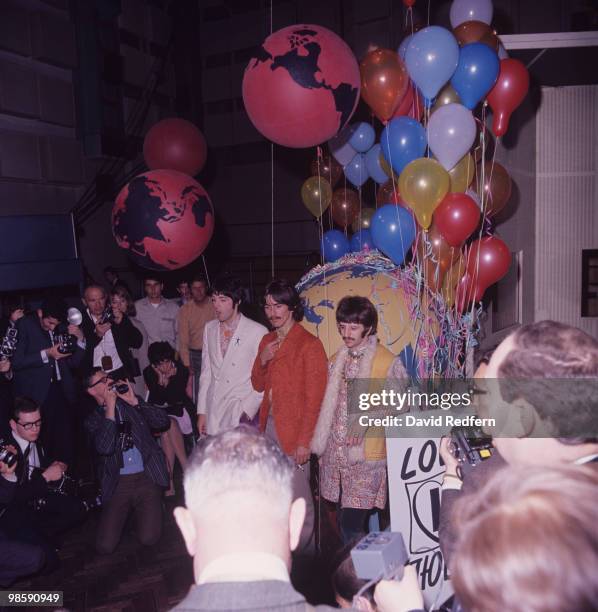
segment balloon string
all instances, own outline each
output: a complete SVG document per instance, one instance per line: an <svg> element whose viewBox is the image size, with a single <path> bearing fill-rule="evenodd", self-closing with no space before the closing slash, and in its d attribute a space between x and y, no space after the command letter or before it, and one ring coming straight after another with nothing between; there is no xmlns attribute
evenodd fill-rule
<svg viewBox="0 0 598 612"><path fill-rule="evenodd" d="M205 275L208 287L211 285L207 267L206 260L204 254L201 255L205 273Z"/></svg>
<svg viewBox="0 0 598 612"><path fill-rule="evenodd" d="M320 172L320 163L322 159L322 152L321 147L317 146L317 157L316 162L318 177L318 181L319 203L320 214L318 218L318 233L320 248L321 265L325 264L324 263L323 242L323 217L324 211L322 205L321 175Z"/></svg>
<svg viewBox="0 0 598 612"><path fill-rule="evenodd" d="M274 145L271 141L271 207L271 270L272 278L275 278L275 261L274 238ZM273 0L270 0L270 35L272 35L273 29Z"/></svg>

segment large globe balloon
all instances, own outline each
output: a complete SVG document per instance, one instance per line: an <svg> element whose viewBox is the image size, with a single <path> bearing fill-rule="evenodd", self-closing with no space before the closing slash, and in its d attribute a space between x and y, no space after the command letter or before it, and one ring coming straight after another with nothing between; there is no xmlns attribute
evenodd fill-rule
<svg viewBox="0 0 598 612"><path fill-rule="evenodd" d="M127 250L134 261L143 267L155 270L173 270L186 266L197 258L205 249L212 235L214 227L214 210L208 195L200 184L188 175L170 170L154 170L135 177L118 194L112 213L112 223L113 233L118 245Z"/></svg>
<svg viewBox="0 0 598 612"><path fill-rule="evenodd" d="M358 64L349 46L333 32L321 26L313 25L294 25L280 30L272 34L265 40L256 56L251 59L245 71L243 81L243 97L246 110L255 128L270 140L284 146L298 148L314 146L330 139L345 126L353 114L359 100L360 88L360 76Z"/></svg>

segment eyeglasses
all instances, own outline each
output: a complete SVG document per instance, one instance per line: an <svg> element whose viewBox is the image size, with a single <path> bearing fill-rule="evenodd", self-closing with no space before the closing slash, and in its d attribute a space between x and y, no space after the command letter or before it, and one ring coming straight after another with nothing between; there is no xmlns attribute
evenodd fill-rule
<svg viewBox="0 0 598 612"><path fill-rule="evenodd" d="M88 389L90 389L101 383L106 383L109 379L109 377L105 376L96 381L96 382L88 386Z"/></svg>
<svg viewBox="0 0 598 612"><path fill-rule="evenodd" d="M17 423L26 430L30 430L34 428L34 427L38 429L41 427L42 420L41 418L33 422L23 423L17 421Z"/></svg>

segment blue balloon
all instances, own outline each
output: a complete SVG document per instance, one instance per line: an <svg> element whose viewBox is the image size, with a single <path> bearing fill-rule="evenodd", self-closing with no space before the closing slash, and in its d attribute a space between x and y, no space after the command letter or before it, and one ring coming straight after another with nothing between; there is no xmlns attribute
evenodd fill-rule
<svg viewBox="0 0 598 612"><path fill-rule="evenodd" d="M350 243L350 248L352 252L358 252L362 250L367 247L369 249L373 249L374 245L372 235L370 229L362 229L357 232L353 234Z"/></svg>
<svg viewBox="0 0 598 612"><path fill-rule="evenodd" d="M417 121L408 117L402 116L390 121L382 132L380 142L384 156L386 160L399 175L406 165L412 161L424 155L427 143L425 130L421 124Z"/></svg>
<svg viewBox="0 0 598 612"><path fill-rule="evenodd" d="M400 45L398 49L398 54L400 58L404 61L405 59L406 51L409 44L413 36L413 34L411 34L406 37L403 40Z"/></svg>
<svg viewBox="0 0 598 612"><path fill-rule="evenodd" d="M462 104L471 110L481 101L495 84L499 74L500 64L497 53L487 45L480 43L471 43L462 47L460 51L458 66L451 79L451 84L460 97Z"/></svg>
<svg viewBox="0 0 598 612"><path fill-rule="evenodd" d="M371 221L371 229L374 245L397 265L402 264L408 251L411 247L416 235L416 225L413 216L405 208L392 204L387 204L377 209Z"/></svg>
<svg viewBox="0 0 598 612"><path fill-rule="evenodd" d="M407 47L405 58L405 63L411 78L428 100L432 100L437 94L441 88L451 77L457 66L459 58L459 46L453 34L447 29L437 26L431 26L421 30L414 34Z"/></svg>
<svg viewBox="0 0 598 612"><path fill-rule="evenodd" d="M365 154L365 163L369 175L376 183L381 184L385 183L390 178L382 168L380 162L381 148L381 144L376 144Z"/></svg>
<svg viewBox="0 0 598 612"><path fill-rule="evenodd" d="M357 153L349 163L345 166L344 170L346 178L355 186L359 187L365 183L369 177L368 170L367 172L365 154Z"/></svg>
<svg viewBox="0 0 598 612"><path fill-rule="evenodd" d="M325 261L330 262L335 261L350 251L350 244L348 239L343 232L336 230L330 230L323 233L321 248Z"/></svg>
<svg viewBox="0 0 598 612"><path fill-rule="evenodd" d="M373 128L369 123L361 122L352 126L351 125L352 134L349 140L349 144L358 152L364 153L371 148L375 141L375 132Z"/></svg>

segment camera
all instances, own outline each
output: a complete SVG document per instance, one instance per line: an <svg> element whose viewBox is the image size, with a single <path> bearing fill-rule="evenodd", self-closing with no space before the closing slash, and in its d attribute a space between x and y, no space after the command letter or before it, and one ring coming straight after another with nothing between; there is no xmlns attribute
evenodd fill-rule
<svg viewBox="0 0 598 612"><path fill-rule="evenodd" d="M17 343L17 337L18 333L16 327L9 327L6 332L0 344L0 360L5 360L9 359L13 356L16 349Z"/></svg>
<svg viewBox="0 0 598 612"><path fill-rule="evenodd" d="M123 382L117 382L119 383L114 383L111 387L111 389L113 389L117 392L121 394L124 394L128 392L129 388L128 384L127 384Z"/></svg>
<svg viewBox="0 0 598 612"><path fill-rule="evenodd" d="M16 464L17 460L17 455L9 450L5 444L3 440L0 440L0 461L4 463L9 467L11 467Z"/></svg>
<svg viewBox="0 0 598 612"><path fill-rule="evenodd" d="M364 580L386 579L395 578L401 579L403 574L403 568L408 562L409 558L401 532L377 532L370 533L358 542L356 546L351 550L351 556L357 577Z"/></svg>
<svg viewBox="0 0 598 612"><path fill-rule="evenodd" d="M76 350L77 342L77 337L71 334L65 333L63 334L58 334L54 336L55 342L59 345L58 352L62 354L67 354L72 353Z"/></svg>
<svg viewBox="0 0 598 612"><path fill-rule="evenodd" d="M117 422L118 433L120 440L121 448L122 452L129 450L134 447L134 442L132 432L132 427L131 422L126 420Z"/></svg>
<svg viewBox="0 0 598 612"><path fill-rule="evenodd" d="M111 307L107 307L100 316L97 323L98 325L102 325L108 323L113 323L114 321L114 314Z"/></svg>
<svg viewBox="0 0 598 612"><path fill-rule="evenodd" d="M467 461L470 465L474 466L490 457L493 451L492 438L485 433L480 427L454 427L451 431L451 438L449 444L449 448L453 456L461 463Z"/></svg>

